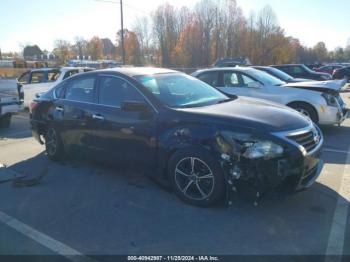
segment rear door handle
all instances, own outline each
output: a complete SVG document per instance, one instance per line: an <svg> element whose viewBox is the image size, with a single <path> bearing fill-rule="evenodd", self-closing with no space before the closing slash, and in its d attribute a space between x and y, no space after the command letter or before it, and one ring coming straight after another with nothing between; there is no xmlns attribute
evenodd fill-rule
<svg viewBox="0 0 350 262"><path fill-rule="evenodd" d="M64 108L59 106L58 105L55 109L56 111L63 112L64 110Z"/></svg>
<svg viewBox="0 0 350 262"><path fill-rule="evenodd" d="M94 119L102 121L104 120L104 117L98 114L93 114L92 117Z"/></svg>

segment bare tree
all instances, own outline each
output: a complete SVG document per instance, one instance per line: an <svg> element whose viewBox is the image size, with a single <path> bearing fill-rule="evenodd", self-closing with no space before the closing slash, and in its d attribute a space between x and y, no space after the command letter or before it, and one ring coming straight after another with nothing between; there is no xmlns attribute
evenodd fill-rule
<svg viewBox="0 0 350 262"><path fill-rule="evenodd" d="M202 37L201 42L199 47L201 51L201 58L202 64L206 66L210 65L212 61L210 49L212 37L212 33L214 28L214 22L213 17L218 14L215 12L217 11L215 3L211 0L203 0L195 6L195 15L197 19L198 27Z"/></svg>
<svg viewBox="0 0 350 262"><path fill-rule="evenodd" d="M87 46L88 54L90 55L93 60L101 59L103 54L103 46L102 42L100 38L96 36L95 36L88 42Z"/></svg>
<svg viewBox="0 0 350 262"><path fill-rule="evenodd" d="M174 7L168 4L166 4L159 7L152 16L153 22L153 27L154 33L156 37L157 44L160 50L161 62L162 66L171 66L173 65L171 57L171 54L175 47L178 39L177 11Z"/></svg>
<svg viewBox="0 0 350 262"><path fill-rule="evenodd" d="M54 48L53 53L58 57L60 64L61 64L65 65L70 57L71 53L71 45L68 41L60 39L54 41Z"/></svg>
<svg viewBox="0 0 350 262"><path fill-rule="evenodd" d="M151 41L150 23L148 17L143 17L141 18L137 18L132 30L136 35L138 39L138 41L140 45L140 52L141 56L143 59L141 60L144 60L144 58L149 56L151 51L150 47Z"/></svg>
<svg viewBox="0 0 350 262"><path fill-rule="evenodd" d="M75 43L73 47L73 48L77 57L78 55L80 59L83 59L84 55L85 57L87 53L87 49L88 43L83 37L75 37Z"/></svg>

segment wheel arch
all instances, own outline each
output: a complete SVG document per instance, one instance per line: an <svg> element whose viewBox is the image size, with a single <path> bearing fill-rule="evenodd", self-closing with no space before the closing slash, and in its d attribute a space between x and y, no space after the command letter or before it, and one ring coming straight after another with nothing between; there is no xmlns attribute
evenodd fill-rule
<svg viewBox="0 0 350 262"><path fill-rule="evenodd" d="M319 120L319 114L316 108L315 107L315 106L308 102L299 100L294 100L296 101L292 101L287 104L287 106L293 108L292 106L295 105L302 104L300 105L305 105L313 109L316 117L318 122Z"/></svg>

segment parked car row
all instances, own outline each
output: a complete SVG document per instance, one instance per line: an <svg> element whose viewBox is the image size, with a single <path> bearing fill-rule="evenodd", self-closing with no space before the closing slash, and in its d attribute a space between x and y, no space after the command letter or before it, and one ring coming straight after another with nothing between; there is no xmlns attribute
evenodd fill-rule
<svg viewBox="0 0 350 262"><path fill-rule="evenodd" d="M333 75L333 79L346 79L349 83L350 81L350 66L346 66L348 67L344 67L334 70Z"/></svg>
<svg viewBox="0 0 350 262"><path fill-rule="evenodd" d="M350 64L331 64L316 68L315 67L315 71L320 72L324 72L328 73L332 75L332 79L346 79L348 82L350 79Z"/></svg>

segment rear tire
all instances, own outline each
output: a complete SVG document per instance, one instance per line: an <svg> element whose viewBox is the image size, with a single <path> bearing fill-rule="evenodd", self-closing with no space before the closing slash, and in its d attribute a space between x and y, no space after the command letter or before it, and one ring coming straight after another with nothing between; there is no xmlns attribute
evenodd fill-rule
<svg viewBox="0 0 350 262"><path fill-rule="evenodd" d="M223 171L219 164L210 154L203 150L191 149L185 149L175 153L169 160L168 176L174 190L180 199L189 204L204 207L212 206L224 198L226 188L225 185L225 181Z"/></svg>
<svg viewBox="0 0 350 262"><path fill-rule="evenodd" d="M10 126L11 122L11 114L7 114L5 115L0 117L0 128L8 128Z"/></svg>
<svg viewBox="0 0 350 262"><path fill-rule="evenodd" d="M54 161L59 161L63 159L64 157L64 147L60 135L54 127L50 126L49 127L45 135L45 142L46 152L49 158L50 159Z"/></svg>
<svg viewBox="0 0 350 262"><path fill-rule="evenodd" d="M306 116L310 118L313 122L317 124L319 120L318 117L318 115L316 111L312 106L305 103L300 103L296 102L298 103L293 103L289 105L292 108Z"/></svg>

